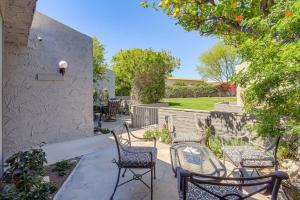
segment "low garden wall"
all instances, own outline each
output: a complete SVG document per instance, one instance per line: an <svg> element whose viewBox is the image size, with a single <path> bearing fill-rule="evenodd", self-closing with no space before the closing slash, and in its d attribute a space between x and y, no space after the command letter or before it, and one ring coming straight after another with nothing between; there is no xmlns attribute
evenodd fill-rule
<svg viewBox="0 0 300 200"><path fill-rule="evenodd" d="M243 108L240 106L236 104L238 103L234 102L222 102L220 103L215 103L214 108L213 110L215 111L230 112L239 113L243 113Z"/></svg>
<svg viewBox="0 0 300 200"><path fill-rule="evenodd" d="M132 106L131 116L133 128L139 128L155 124L158 124L161 129L166 123L166 118L171 117L173 118L173 124L177 131L183 132L190 133L204 129L208 119L215 134L220 135L228 134L231 135L242 135L248 133L248 130L243 126L246 124L253 124L254 117L248 115L243 113L238 113L219 111L207 111L187 109L170 108L163 104L150 105L138 105Z"/></svg>
<svg viewBox="0 0 300 200"><path fill-rule="evenodd" d="M243 126L246 124L252 124L254 119L254 118L246 114L242 114L229 112L215 111L206 111L185 109L167 108L159 108L158 113L158 123L160 128L162 128L166 122L166 117L173 116L173 124L177 131L189 133L190 132L195 132L197 126L203 129L207 120L209 119L211 125L213 130L216 135L222 135L226 134L233 135L242 135L248 133L248 130Z"/></svg>

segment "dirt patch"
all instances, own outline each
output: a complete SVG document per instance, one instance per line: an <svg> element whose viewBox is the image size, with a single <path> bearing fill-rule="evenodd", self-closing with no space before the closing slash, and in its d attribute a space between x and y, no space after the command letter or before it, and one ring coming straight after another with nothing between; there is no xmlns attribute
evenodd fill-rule
<svg viewBox="0 0 300 200"><path fill-rule="evenodd" d="M80 158L74 158L69 160L60 162L61 164L56 163L45 167L45 174L44 176L46 180L46 182L49 177L50 182L54 184L56 186L57 190L58 191L70 174L79 162ZM54 198L55 194L52 194L49 199L51 200Z"/></svg>

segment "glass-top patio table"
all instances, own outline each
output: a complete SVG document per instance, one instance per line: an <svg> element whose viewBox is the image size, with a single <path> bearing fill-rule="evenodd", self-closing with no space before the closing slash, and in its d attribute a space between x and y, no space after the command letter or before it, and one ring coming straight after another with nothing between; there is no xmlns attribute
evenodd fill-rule
<svg viewBox="0 0 300 200"><path fill-rule="evenodd" d="M196 173L206 175L222 177L226 177L226 168L212 152L209 148L205 146L198 143L179 143L171 146L170 150L171 158L172 168L176 176L175 167L180 167L186 170Z"/></svg>

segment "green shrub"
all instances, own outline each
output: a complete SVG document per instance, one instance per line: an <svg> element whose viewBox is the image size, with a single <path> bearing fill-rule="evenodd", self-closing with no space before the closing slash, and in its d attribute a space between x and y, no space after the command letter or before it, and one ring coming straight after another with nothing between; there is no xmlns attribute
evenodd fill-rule
<svg viewBox="0 0 300 200"><path fill-rule="evenodd" d="M186 86L187 86L187 84L183 82L176 82L173 86L179 87Z"/></svg>
<svg viewBox="0 0 300 200"><path fill-rule="evenodd" d="M10 157L6 162L8 167L2 179L4 184L10 188L4 192L2 191L0 194L0 199L9 200L47 200L50 194L54 193L56 189L55 186L50 183L43 182L42 178L44 173L44 168L43 166L47 161L45 157L45 152L41 149L33 149L23 152L19 152Z"/></svg>
<svg viewBox="0 0 300 200"><path fill-rule="evenodd" d="M171 143L171 140L168 129L167 128L163 128L160 132L160 135L161 141L168 144Z"/></svg>
<svg viewBox="0 0 300 200"><path fill-rule="evenodd" d="M215 155L220 158L221 156L222 158L222 152L221 147L222 149L222 143L220 138L218 137L212 137L210 138L209 139L209 146L208 146L214 154Z"/></svg>
<svg viewBox="0 0 300 200"><path fill-rule="evenodd" d="M68 161L60 161L59 163L58 161L52 171L57 172L59 176L65 176L67 171L68 170L72 167L71 164L70 165Z"/></svg>
<svg viewBox="0 0 300 200"><path fill-rule="evenodd" d="M143 135L143 137L148 139L152 138L161 139L162 142L167 143L171 143L171 138L170 138L168 129L164 128L161 130L146 130Z"/></svg>
<svg viewBox="0 0 300 200"><path fill-rule="evenodd" d="M156 138L156 135L157 131L146 130L144 133L143 137L147 139L154 138Z"/></svg>

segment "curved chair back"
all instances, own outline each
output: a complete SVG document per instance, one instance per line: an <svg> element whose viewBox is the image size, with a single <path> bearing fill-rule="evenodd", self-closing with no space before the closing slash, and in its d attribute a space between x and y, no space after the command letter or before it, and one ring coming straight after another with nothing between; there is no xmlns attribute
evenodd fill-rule
<svg viewBox="0 0 300 200"><path fill-rule="evenodd" d="M118 155L119 162L121 159L121 153L126 147L130 147L131 145L131 138L129 130L129 127L127 123L125 121L123 124L117 127L110 132L114 135L113 136L117 147Z"/></svg>
<svg viewBox="0 0 300 200"><path fill-rule="evenodd" d="M200 143L202 141L203 137L203 131L199 130L197 126L197 120L192 114L193 118L189 118L185 116L177 115L170 115L165 117L165 121L171 137L172 141L172 143L187 142L196 142Z"/></svg>
<svg viewBox="0 0 300 200"><path fill-rule="evenodd" d="M277 171L268 175L255 177L239 178L230 178L216 177L204 175L197 174L184 170L181 168L177 168L177 174L178 180L179 192L182 196L182 199L185 200L192 196L196 199L226 200L227 199L242 200L250 198L260 193L262 195L271 195L271 200L276 200L278 195L279 190L282 180L288 179L288 175L284 172Z"/></svg>
<svg viewBox="0 0 300 200"><path fill-rule="evenodd" d="M120 106L120 100L109 100L108 105L108 115L111 116L116 116L114 115L118 114Z"/></svg>

